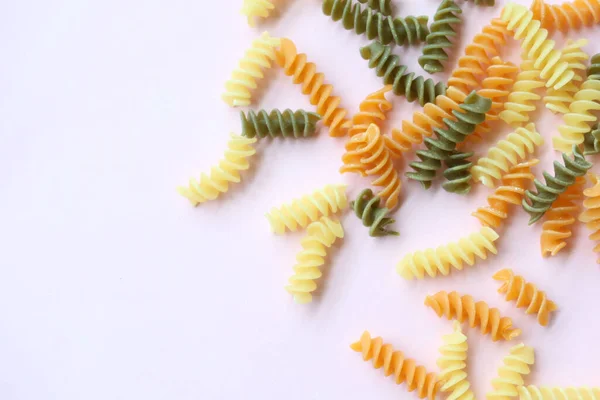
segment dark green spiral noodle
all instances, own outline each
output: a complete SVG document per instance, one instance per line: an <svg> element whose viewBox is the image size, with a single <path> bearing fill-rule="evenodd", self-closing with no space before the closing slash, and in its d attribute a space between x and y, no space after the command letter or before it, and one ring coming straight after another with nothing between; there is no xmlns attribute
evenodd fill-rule
<svg viewBox="0 0 600 400"><path fill-rule="evenodd" d="M276 109L269 112L261 110L257 113L253 111L248 111L247 115L242 111L240 113L242 128L242 135L251 138L257 137L262 138L269 136L273 137L278 136L299 138L313 136L316 131L316 123L322 118L319 114L302 110L293 111L289 109L282 111Z"/></svg>
<svg viewBox="0 0 600 400"><path fill-rule="evenodd" d="M443 0L433 17L433 21L430 26L430 32L427 36L425 46L424 44L422 55L418 61L422 68L429 73L434 73L443 71L444 67L442 61L448 60L448 55L445 49L447 49L453 46L450 38L458 35L452 26L462 23L462 19L455 14L462 14L461 8L452 0Z"/></svg>
<svg viewBox="0 0 600 400"><path fill-rule="evenodd" d="M537 191L533 192L529 190L525 191L525 196L522 201L522 207L531 215L529 224L533 224L541 218L551 206L561 193L565 192L567 188L575 183L577 177L584 176L593 164L587 161L581 151L577 146L573 146L573 160L565 153L562 154L564 165L557 161L553 163L554 171L554 176L545 171L543 173L545 184L536 179L533 181Z"/></svg>
<svg viewBox="0 0 600 400"><path fill-rule="evenodd" d="M593 55L590 61L590 66L587 71L587 75L588 79L596 80L600 80L600 53Z"/></svg>
<svg viewBox="0 0 600 400"><path fill-rule="evenodd" d="M366 33L368 39L376 39L385 44L393 42L398 45L409 44L416 44L425 40L429 30L427 26L428 20L428 16L410 16L403 18L393 18L368 7L362 10L361 5L350 0L323 0L322 10L325 15L330 16L335 21L341 20L345 29L349 30L353 29L357 35L361 35Z"/></svg>
<svg viewBox="0 0 600 400"><path fill-rule="evenodd" d="M415 76L415 73L406 73L407 67L401 64L398 56L391 54L391 47L383 45L379 42L374 42L369 45L361 48L360 51L362 58L369 61L369 68L375 68L377 76L382 77L385 85L392 85L393 91L396 95L403 96L410 102L417 100L421 106L434 101L435 97L446 92L446 85L442 82L436 83L431 79L425 79L421 76Z"/></svg>
<svg viewBox="0 0 600 400"><path fill-rule="evenodd" d="M453 155L457 145L465 140L467 136L474 132L477 125L485 121L485 115L491 107L491 100L480 96L474 91L466 97L464 102L459 106L459 110L453 110L452 113L455 119L444 118L443 121L447 128L443 129L439 128L434 129L435 138L428 138L423 139L427 150L420 150L416 152L421 161L413 162L410 165L414 172L407 172L406 176L410 179L419 181L424 188L428 189L436 175L437 171L441 168L441 162L447 160Z"/></svg>
<svg viewBox="0 0 600 400"><path fill-rule="evenodd" d="M380 198L374 195L371 189L365 189L359 193L356 200L351 202L350 204L354 211L356 216L361 219L364 226L369 227L369 235L373 237L392 235L398 236L400 234L394 231L386 230L386 226L395 222L395 220L388 217L389 211L387 208L380 206Z"/></svg>
<svg viewBox="0 0 600 400"><path fill-rule="evenodd" d="M462 195L470 193L471 188L471 183L472 177L470 171L473 164L469 159L475 154L472 152L468 152L454 151L446 160L445 158L446 169L443 174L446 180L442 186L446 191Z"/></svg>
<svg viewBox="0 0 600 400"><path fill-rule="evenodd" d="M494 6L495 4L495 0L471 0L469 1L473 1L474 4L478 6Z"/></svg>
<svg viewBox="0 0 600 400"><path fill-rule="evenodd" d="M392 14L391 1L392 0L358 0L360 3L365 4L366 2L367 7L368 7L382 14L387 16Z"/></svg>
<svg viewBox="0 0 600 400"><path fill-rule="evenodd" d="M600 124L596 124L589 132L585 134L584 141L584 150L583 155L594 155L600 153Z"/></svg>

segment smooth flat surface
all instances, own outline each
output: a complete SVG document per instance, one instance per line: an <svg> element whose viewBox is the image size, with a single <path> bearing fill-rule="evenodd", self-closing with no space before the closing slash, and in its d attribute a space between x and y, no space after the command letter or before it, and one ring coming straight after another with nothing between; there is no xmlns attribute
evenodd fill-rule
<svg viewBox="0 0 600 400"><path fill-rule="evenodd" d="M302 234L273 236L263 214L271 208L329 183L347 182L351 198L369 181L338 173L344 142L322 131L318 138L301 141L264 141L245 180L218 201L194 208L176 193L175 187L207 170L221 158L230 131L239 132L238 110L228 108L220 99L225 81L252 40L264 30L292 38L327 77L352 113L362 99L383 85L358 54L358 48L369 43L323 15L317 0L287 0L278 17L253 30L239 13L242 1L18 1L0 3L0 240L0 400L190 399L417 399L348 348L366 328L434 371L442 335L452 331L452 323L437 318L422 302L428 293L456 290L490 302L523 329L522 341L535 347L538 362L528 383L562 385L598 385L598 314L595 305L600 274L585 227L577 226L571 250L547 261L539 255L540 224L528 228L526 214L519 209L501 232L498 256L447 278L408 283L395 274L395 264L408 252L445 243L479 229L479 222L470 215L491 192L480 185L466 199L435 188L426 192L413 182L405 182L402 207L394 214L401 236L373 240L353 214L343 216L346 238L332 253L317 301L307 306L296 305L283 287L291 273ZM507 266L539 285L561 308L547 330L498 295L491 274ZM469 329L469 371L479 399L484 396L511 343L496 343ZM274 69L254 108L311 108L307 99L282 71ZM460 50L502 7L483 9L465 2ZM556 156L549 141L560 119L543 110L537 127L548 140L539 153L538 177ZM433 14L438 1L395 2L397 15ZM419 107L397 98L389 127L396 126ZM416 62L420 49L397 49L414 72L423 73ZM505 50L506 58L518 62L519 47L514 43ZM598 37L599 27L569 37ZM502 125L490 139L491 143L510 131ZM585 47L591 53L600 51L599 43Z"/></svg>

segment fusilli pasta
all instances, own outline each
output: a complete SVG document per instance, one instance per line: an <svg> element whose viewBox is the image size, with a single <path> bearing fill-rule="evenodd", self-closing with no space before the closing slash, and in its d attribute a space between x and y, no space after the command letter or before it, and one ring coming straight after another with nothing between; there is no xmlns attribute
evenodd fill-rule
<svg viewBox="0 0 600 400"><path fill-rule="evenodd" d="M261 110L257 113L251 110L246 113L242 111L240 113L242 129L242 135L251 138L255 137L262 138L269 136L273 138L277 136L298 138L301 137L308 137L314 135L316 131L316 123L321 120L320 115L302 110L294 111L287 109L282 112L276 109L269 112Z"/></svg>
<svg viewBox="0 0 600 400"><path fill-rule="evenodd" d="M600 153L600 124L596 124L589 132L585 134L584 141L584 150L583 155L592 155Z"/></svg>
<svg viewBox="0 0 600 400"><path fill-rule="evenodd" d="M365 4L370 8L382 14L387 16L392 14L392 9L391 0L358 0L360 3Z"/></svg>
<svg viewBox="0 0 600 400"><path fill-rule="evenodd" d="M421 57L419 57L418 62L424 70L430 73L442 72L444 68L442 62L448 60L448 55L445 49L452 47L451 38L457 35L456 31L453 29L453 25L461 24L461 18L456 15L462 13L461 8L452 0L443 0L433 16L433 21L429 27L430 31L426 38L426 42L423 48Z"/></svg>
<svg viewBox="0 0 600 400"><path fill-rule="evenodd" d="M441 392L452 392L446 400L474 400L474 394L471 389L470 384L467 378L466 366L468 347L467 338L463 333L459 322L455 321L453 325L454 332L443 337L444 344L440 349L440 356L437 361L437 364L440 369L439 379L442 384Z"/></svg>
<svg viewBox="0 0 600 400"><path fill-rule="evenodd" d="M272 10L275 8L274 4L268 0L244 0L244 2L241 10L241 14L247 16L248 24L251 26L255 26L255 17L267 18Z"/></svg>
<svg viewBox="0 0 600 400"><path fill-rule="evenodd" d="M532 385L528 386L518 386L519 400L573 400L577 399L586 400L596 400L600 399L600 387L566 387L562 388L558 387L538 387Z"/></svg>
<svg viewBox="0 0 600 400"><path fill-rule="evenodd" d="M446 168L443 174L446 181L442 185L443 189L449 192L464 195L469 193L471 189L471 182L472 178L470 170L473 164L469 159L473 156L474 152L463 152L456 150L445 159Z"/></svg>
<svg viewBox="0 0 600 400"><path fill-rule="evenodd" d="M524 384L524 376L531 372L531 367L535 361L534 349L521 343L511 348L508 355L503 359L503 366L498 369L498 376L492 380L492 385L494 390L486 395L487 400L510 400L518 395L517 387Z"/></svg>
<svg viewBox="0 0 600 400"><path fill-rule="evenodd" d="M352 137L358 134L365 133L370 124L376 124L381 130L383 121L386 120L386 113L393 108L393 104L384 96L393 89L391 85L386 85L381 89L368 95L361 103L359 106L359 111L352 117L352 126L348 131L349 136Z"/></svg>
<svg viewBox="0 0 600 400"><path fill-rule="evenodd" d="M541 99L541 96L537 93L538 89L544 87L544 84L540 77L540 70L534 67L534 62L531 60L523 60L520 66L521 71L518 75L512 89L504 106L504 110L498 114L501 120L513 127L517 127L529 122L529 114L536 110L535 102Z"/></svg>
<svg viewBox="0 0 600 400"><path fill-rule="evenodd" d="M386 208L380 207L380 198L374 195L371 189L365 189L359 193L356 200L350 203L357 217L361 219L364 226L369 227L369 235L373 237L392 235L400 235L395 231L387 230L386 227L391 224L395 223L395 219L388 217L390 211Z"/></svg>
<svg viewBox="0 0 600 400"><path fill-rule="evenodd" d="M588 229L592 230L592 234L588 238L595 242L600 242L600 183L598 176L594 174L590 174L590 179L593 186L584 190L585 199L583 203L585 210L579 217L580 221L586 224ZM599 243L594 247L593 251L600 254L600 243ZM597 261L600 265L600 257Z"/></svg>
<svg viewBox="0 0 600 400"><path fill-rule="evenodd" d="M534 0L531 8L534 18L541 21L542 27L551 32L557 29L563 32L567 32L570 30L577 30L582 27L600 23L600 1L596 0L577 0L570 2L566 1L560 4L547 4L542 0Z"/></svg>

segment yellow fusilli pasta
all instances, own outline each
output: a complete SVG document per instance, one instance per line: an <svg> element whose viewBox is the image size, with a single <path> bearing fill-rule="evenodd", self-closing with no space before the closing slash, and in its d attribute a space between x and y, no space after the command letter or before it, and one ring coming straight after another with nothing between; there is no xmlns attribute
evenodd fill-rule
<svg viewBox="0 0 600 400"><path fill-rule="evenodd" d="M521 72L518 74L508 99L504 104L504 110L500 112L499 116L501 120L513 127L517 127L529 122L529 114L536 110L535 102L541 99L541 95L535 92L540 88L544 87L544 84L540 77L540 70L534 67L534 62L531 60L523 60L520 66Z"/></svg>
<svg viewBox="0 0 600 400"><path fill-rule="evenodd" d="M187 187L182 186L178 188L178 192L189 200L194 206L207 201L216 199L220 194L228 191L229 183L239 183L241 180L240 172L249 169L249 163L248 158L256 153L256 151L253 146L257 139L240 136L232 133L228 145L223 158L218 165L211 168L210 174L203 173L199 180L191 178Z"/></svg>
<svg viewBox="0 0 600 400"><path fill-rule="evenodd" d="M600 184L600 180L597 175L590 174L590 179L593 186L583 191L584 195L586 198L583 203L585 210L579 217L580 221L586 224L587 228L594 232L588 237L595 242L600 242ZM600 254L600 243L599 243L594 247L593 251ZM600 264L600 258L596 261Z"/></svg>
<svg viewBox="0 0 600 400"><path fill-rule="evenodd" d="M352 126L348 131L349 136L352 137L358 134L365 132L371 124L376 124L381 129L382 122L386 119L386 113L393 108L393 103L386 99L385 95L392 90L392 85L388 85L375 92L370 94L363 100L359 106L359 111L352 117Z"/></svg>
<svg viewBox="0 0 600 400"><path fill-rule="evenodd" d="M255 26L255 18L259 17L262 18L267 18L272 10L275 8L274 4L268 0L244 0L244 2L241 10L241 14L246 16L250 26Z"/></svg>
<svg viewBox="0 0 600 400"><path fill-rule="evenodd" d="M453 325L454 332L443 337L444 344L440 349L440 356L437 361L437 364L440 369L439 379L442 384L441 391L451 393L446 400L474 400L474 394L471 389L471 386L467 378L466 365L468 349L467 337L463 333L459 322L455 321Z"/></svg>
<svg viewBox="0 0 600 400"><path fill-rule="evenodd" d="M538 387L531 385L529 386L518 386L519 400L600 400L600 387Z"/></svg>
<svg viewBox="0 0 600 400"><path fill-rule="evenodd" d="M498 376L492 380L493 391L486 394L487 400L510 400L518 395L517 387L524 384L524 376L528 375L531 371L531 367L535 361L534 349L521 343L511 348L508 355L503 359L503 366L498 369Z"/></svg>

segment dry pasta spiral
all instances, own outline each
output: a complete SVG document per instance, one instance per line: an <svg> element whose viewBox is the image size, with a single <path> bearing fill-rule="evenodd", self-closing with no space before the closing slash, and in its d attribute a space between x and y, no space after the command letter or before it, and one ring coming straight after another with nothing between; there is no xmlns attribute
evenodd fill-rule
<svg viewBox="0 0 600 400"><path fill-rule="evenodd" d="M544 327L548 325L551 313L557 310L556 304L552 301L548 299L546 293L538 289L536 285L526 281L522 276L517 275L510 269L503 269L494 274L493 279L502 282L501 286L498 290L499 293L505 294L506 301L515 300L517 308L526 307L526 314L537 314L538 323Z"/></svg>
<svg viewBox="0 0 600 400"><path fill-rule="evenodd" d="M274 137L279 136L286 137L308 137L314 135L316 131L316 123L322 118L318 114L302 110L294 111L287 109L282 112L276 109L269 112L261 110L257 113L251 110L246 113L240 112L242 131L242 135L251 138L256 137L263 138L267 136Z"/></svg>
<svg viewBox="0 0 600 400"><path fill-rule="evenodd" d="M366 2L367 7L368 7L384 15L391 15L392 13L391 0L358 0L360 3L365 4Z"/></svg>
<svg viewBox="0 0 600 400"><path fill-rule="evenodd" d="M476 302L470 295L461 295L456 292L447 293L443 290L434 295L426 296L425 305L433 309L439 317L445 316L448 320L455 319L461 322L468 321L471 328L479 326L481 333L485 335L490 334L493 341L497 341L501 339L510 340L517 337L521 334L521 330L513 327L512 319L506 317L502 317L498 309L489 307L487 303L483 301Z"/></svg>
<svg viewBox="0 0 600 400"><path fill-rule="evenodd" d="M494 6L495 4L495 0L472 0L476 6Z"/></svg>
<svg viewBox="0 0 600 400"><path fill-rule="evenodd" d="M486 394L487 400L510 400L518 395L517 387L524 384L524 376L530 374L531 368L535 361L534 349L521 343L511 348L508 355L503 359L503 364L498 370L498 376L492 380L493 391Z"/></svg>
<svg viewBox="0 0 600 400"><path fill-rule="evenodd" d="M442 185L443 189L449 192L464 195L468 194L471 189L471 182L472 178L470 170L473 164L470 160L474 153L472 152L464 152L456 150L449 156L445 160L446 168L443 174L446 181Z"/></svg>
<svg viewBox="0 0 600 400"><path fill-rule="evenodd" d="M475 263L478 257L484 260L487 259L488 252L496 254L497 250L494 242L500 237L493 229L487 227L482 227L480 231L459 239L458 241L437 247L411 253L405 256L397 265L397 273L406 279L423 279L427 276L431 277L435 277L439 274L446 276L450 273L452 267L458 270L462 270L465 263L472 267Z"/></svg>
<svg viewBox="0 0 600 400"><path fill-rule="evenodd" d="M545 215L545 220L542 226L542 232L540 240L540 244L542 256L554 256L567 246L566 240L572 236L572 227L575 223L583 196L583 189L585 182L585 178L579 176L573 185L569 186L563 193L561 193Z"/></svg>
<svg viewBox="0 0 600 400"><path fill-rule="evenodd" d="M542 27L551 32L557 29L563 32L571 30L577 30L584 26L589 26L600 23L600 1L596 0L576 0L572 2L564 2L561 4L547 4L542 0L534 0L531 8L534 18L541 21Z"/></svg>
<svg viewBox="0 0 600 400"><path fill-rule="evenodd" d="M600 387L567 387L563 388L559 387L538 387L532 385L528 386L518 386L519 400L596 400L600 399Z"/></svg>
<svg viewBox="0 0 600 400"><path fill-rule="evenodd" d="M394 350L391 344L384 344L382 337L372 338L368 331L365 331L359 340L350 346L352 350L362 353L363 360L367 361L371 360L375 369L383 368L385 376L393 375L396 384L406 383L409 392L417 390L418 397L422 399L427 397L429 400L433 400L436 396L439 386L438 379L434 373L428 373L424 367L417 365L416 361L412 359L406 358L403 352Z"/></svg>
<svg viewBox="0 0 600 400"><path fill-rule="evenodd" d="M531 60L523 60L520 66L521 71L517 76L516 80L513 86L512 91L509 95L507 100L504 105L504 110L499 113L499 118L511 126L516 127L529 122L529 114L536 110L535 102L541 99L541 96L535 91L545 86L543 82L539 77L541 71L534 67L534 62Z"/></svg>
<svg viewBox="0 0 600 400"><path fill-rule="evenodd" d="M590 178L593 186L584 190L585 199L583 203L585 210L579 217L580 221L586 224L586 227L592 231L592 233L589 237L589 239L595 242L600 242L600 185L600 181L597 176L592 174ZM593 251L600 254L600 243L599 243L594 247ZM596 261L600 264L600 258Z"/></svg>
<svg viewBox="0 0 600 400"><path fill-rule="evenodd" d="M508 218L508 212L510 205L520 205L522 201L526 189L534 179L535 177L531 172L531 168L540 162L536 159L531 160L518 164L510 168L502 177L501 185L497 187L493 194L488 197L488 206L478 208L472 215L480 221L483 226L489 226L493 228L497 228L501 226L502 222Z"/></svg>
<svg viewBox="0 0 600 400"><path fill-rule="evenodd" d="M231 183L239 183L241 179L240 173L250 167L248 158L257 153L253 146L257 139L240 136L232 133L225 152L224 157L217 165L211 168L210 174L203 173L199 180L191 178L187 187L182 186L178 188L178 192L189 200L192 205L196 206L207 201L216 199L223 193L227 192Z"/></svg>
<svg viewBox="0 0 600 400"><path fill-rule="evenodd" d="M307 235L301 240L302 250L297 256L297 263L294 267L294 274L289 280L289 284L285 289L294 296L294 300L299 304L305 304L312 301L312 294L317 288L316 280L320 278L322 274L320 267L325 264L325 257L327 253L327 249L331 247L336 240L344 237L344 231L340 222L336 220L332 220L326 217L322 217L319 221L313 222L307 227Z"/></svg>
<svg viewBox="0 0 600 400"><path fill-rule="evenodd" d="M600 124L596 124L590 132L586 133L584 140L584 155L592 155L600 153Z"/></svg>
<svg viewBox="0 0 600 400"><path fill-rule="evenodd" d="M280 44L280 39L271 37L268 32L264 32L259 38L253 41L251 48L247 50L243 58L240 60L239 65L232 73L231 78L225 82L225 92L221 97L229 106L248 106L251 102L251 91L257 87L257 80L264 78L263 70L271 67L271 62L275 60L276 56L276 49Z"/></svg>
<svg viewBox="0 0 600 400"><path fill-rule="evenodd" d="M281 234L287 230L292 231L296 231L301 228L305 228L310 222L316 221L322 216L328 217L329 215L348 208L345 185L326 185L325 187L310 194L294 200L289 204L285 204L279 208L272 208L270 212L266 214L268 220L274 233Z"/></svg>
<svg viewBox="0 0 600 400"><path fill-rule="evenodd" d="M494 147L490 148L486 156L480 158L472 169L473 178L488 187L494 188L497 182L508 169L523 160L535 150L536 146L540 146L543 142L542 136L537 132L534 124L530 123L525 127L518 128L504 139L498 142Z"/></svg>
<svg viewBox="0 0 600 400"><path fill-rule="evenodd" d="M293 83L302 85L302 93L309 96L310 103L315 106L317 113L322 116L324 125L330 128L330 135L336 137L345 135L350 122L345 116L349 113L345 109L340 107L341 99L333 95L333 86L324 83L325 79L323 73L317 73L315 64L307 61L307 56L303 53L298 53L295 44L289 39L285 38L281 40L281 45L279 50L276 54L276 60L279 66L283 68L286 75L293 77Z"/></svg>
<svg viewBox="0 0 600 400"><path fill-rule="evenodd" d="M454 332L448 335L443 336L444 345L439 349L440 355L436 363L440 369L439 378L442 385L441 392L452 392L446 400L474 400L474 394L471 389L470 384L467 378L466 365L468 347L467 338L463 333L459 322L455 321L453 325Z"/></svg>
<svg viewBox="0 0 600 400"><path fill-rule="evenodd" d="M546 87L552 87L559 89L571 81L575 72L571 69L566 61L561 61L561 53L555 47L555 41L547 39L548 31L540 28L540 22L533 19L533 14L525 7L511 2L506 5L502 11L501 18L508 23L507 29L514 32L514 38L518 40L522 40L521 47L526 53L526 57L534 61L534 67L540 69L540 77L546 81Z"/></svg>
<svg viewBox="0 0 600 400"><path fill-rule="evenodd" d="M380 198L374 195L371 189L365 189L360 192L355 201L352 201L350 205L354 211L356 216L361 219L364 226L369 227L369 232L370 236L374 237L392 235L400 235L395 231L387 230L386 226L395 223L395 220L389 217L389 210L386 208L380 207Z"/></svg>
<svg viewBox="0 0 600 400"><path fill-rule="evenodd" d="M274 4L268 0L244 0L244 2L241 10L241 14L246 16L248 20L248 24L251 26L255 26L254 18L256 17L267 18L272 10L275 8Z"/></svg>
<svg viewBox="0 0 600 400"><path fill-rule="evenodd" d="M365 133L370 124L376 124L381 130L381 124L386 118L386 113L394 107L391 102L384 96L392 89L392 85L385 85L382 89L370 94L363 100L359 106L359 111L352 117L352 126L348 131L348 135L352 137L358 134Z"/></svg>

